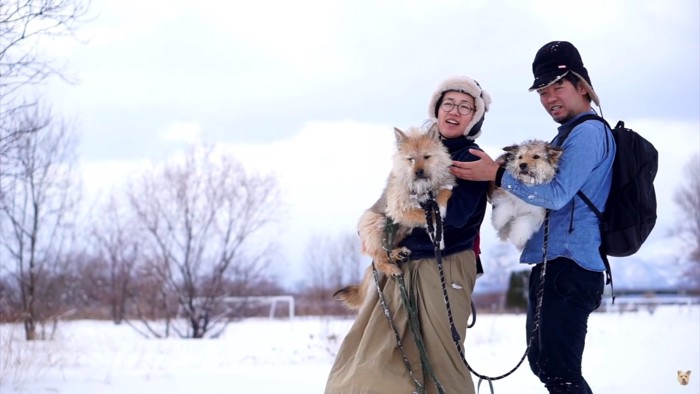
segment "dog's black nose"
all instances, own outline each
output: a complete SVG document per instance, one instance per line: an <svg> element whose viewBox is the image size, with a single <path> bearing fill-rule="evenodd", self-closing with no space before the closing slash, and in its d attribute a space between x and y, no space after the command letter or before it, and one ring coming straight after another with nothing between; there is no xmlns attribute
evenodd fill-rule
<svg viewBox="0 0 700 394"><path fill-rule="evenodd" d="M522 169L523 170L527 168L527 163L522 163L519 165L520 169Z"/></svg>
<svg viewBox="0 0 700 394"><path fill-rule="evenodd" d="M422 169L418 169L415 171L415 175L419 177L423 177L424 175L424 170Z"/></svg>

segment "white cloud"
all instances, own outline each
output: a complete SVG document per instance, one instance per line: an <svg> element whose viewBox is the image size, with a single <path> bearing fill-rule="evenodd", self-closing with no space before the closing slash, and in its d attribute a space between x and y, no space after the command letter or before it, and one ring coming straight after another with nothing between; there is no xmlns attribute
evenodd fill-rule
<svg viewBox="0 0 700 394"><path fill-rule="evenodd" d="M389 172L394 146L393 126L366 124L348 121L344 122L314 122L306 124L292 139L261 145L235 145L227 148L250 170L273 174L279 179L280 184L293 208L291 228L296 232L305 231L299 228L298 223L310 225L309 232L321 232L327 229L354 231L355 222L363 210L370 206L379 196Z"/></svg>
<svg viewBox="0 0 700 394"><path fill-rule="evenodd" d="M183 142L191 144L200 140L202 134L201 125L196 122L176 122L168 125L166 129L161 131L160 135L163 140L173 142Z"/></svg>
<svg viewBox="0 0 700 394"><path fill-rule="evenodd" d="M111 196L121 197L126 190L129 181L135 178L153 165L153 161L146 159L140 159L136 160L108 160L102 161L82 162L79 167L84 189L84 198L87 206L91 207L104 202Z"/></svg>

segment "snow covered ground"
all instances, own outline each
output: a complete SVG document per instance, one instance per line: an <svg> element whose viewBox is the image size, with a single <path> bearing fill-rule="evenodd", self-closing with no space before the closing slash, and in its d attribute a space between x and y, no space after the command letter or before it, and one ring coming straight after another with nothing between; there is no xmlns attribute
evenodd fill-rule
<svg viewBox="0 0 700 394"><path fill-rule="evenodd" d="M293 321L285 320L251 319L231 324L221 338L201 340L164 339L145 339L126 325L117 326L109 322L82 321L60 323L56 340L31 343L23 341L21 326L0 324L0 393L120 394L157 393L292 393L305 394L322 393L335 352L352 321L348 319L316 318L297 318ZM700 306L660 306L653 314L645 310L623 313L595 313L590 319L588 340L584 362L584 374L595 393L693 393L700 393ZM480 373L493 376L502 374L513 368L524 352L524 315L480 315L467 337L467 360ZM494 383L495 393L546 393L525 362L513 375ZM692 370L690 384L682 387L676 379L677 370ZM482 393L489 391L482 385Z"/></svg>

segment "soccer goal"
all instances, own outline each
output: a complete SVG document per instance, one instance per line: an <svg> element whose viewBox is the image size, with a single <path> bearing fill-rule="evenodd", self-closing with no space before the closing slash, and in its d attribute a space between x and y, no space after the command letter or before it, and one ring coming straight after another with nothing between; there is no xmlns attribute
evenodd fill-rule
<svg viewBox="0 0 700 394"><path fill-rule="evenodd" d="M262 296L240 297L224 297L221 301L225 304L245 304L266 305L270 305L269 314L269 319L281 318L285 316L278 316L277 309L278 304L287 304L288 314L290 321L294 320L295 314L295 301L293 296L289 295L281 295L277 296Z"/></svg>

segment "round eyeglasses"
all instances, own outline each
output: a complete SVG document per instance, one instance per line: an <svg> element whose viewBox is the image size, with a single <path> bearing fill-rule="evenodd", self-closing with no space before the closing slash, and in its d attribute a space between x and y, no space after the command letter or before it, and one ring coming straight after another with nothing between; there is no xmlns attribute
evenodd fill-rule
<svg viewBox="0 0 700 394"><path fill-rule="evenodd" d="M448 113L452 111L457 106L458 113L463 116L469 115L471 113L475 111L475 109L468 105L463 103L458 105L452 101L445 101L441 104L440 108L444 111Z"/></svg>

